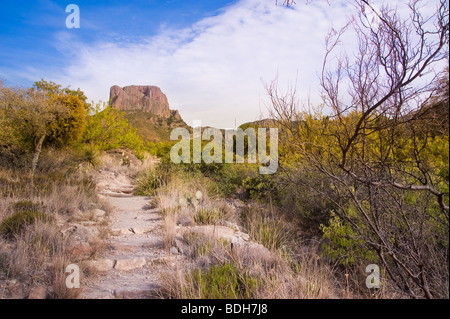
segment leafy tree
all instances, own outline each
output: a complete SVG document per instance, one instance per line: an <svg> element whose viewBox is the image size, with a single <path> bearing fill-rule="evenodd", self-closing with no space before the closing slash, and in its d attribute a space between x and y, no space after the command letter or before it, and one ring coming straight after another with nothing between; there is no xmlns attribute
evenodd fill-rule
<svg viewBox="0 0 450 319"><path fill-rule="evenodd" d="M367 1L355 1L360 12L344 29L331 31L326 40L326 50L321 79L325 104L312 114L300 111L294 89L286 94L278 93L276 81L267 87L272 104L272 114L281 123L283 149L286 153L284 168L288 183L311 189L324 200L332 202L337 218L332 216L329 227L324 227L326 238L337 249L356 245L370 250L398 289L413 298L448 298L449 220L448 130L442 129L448 127L448 74L434 72L440 61L448 61L449 23L448 2L441 1L434 15L427 18L423 16L417 1L409 2L410 18L402 19L395 9L385 6L378 11ZM334 54L340 43L341 36L351 29L358 43L357 51L350 55ZM371 10L380 19L378 24L369 23L363 10Z"/></svg>
<svg viewBox="0 0 450 319"><path fill-rule="evenodd" d="M72 143L78 140L85 128L85 114L84 103L79 97L80 92L76 93L66 89L62 89L52 82L36 82L34 87L27 90L16 88L0 87L0 111L2 126L1 134L4 139L1 144L17 147L33 154L31 162L31 174L34 174L44 143L60 146Z"/></svg>
<svg viewBox="0 0 450 319"><path fill-rule="evenodd" d="M57 102L65 106L66 112L63 117L58 118L50 127L51 132L50 136L50 140L60 144L70 144L80 140L86 128L86 113L83 102L79 98L77 95L69 95L65 93L61 93L55 97Z"/></svg>
<svg viewBox="0 0 450 319"><path fill-rule="evenodd" d="M43 79L39 81L35 82L33 87L38 90L48 92L49 95L59 95L63 93L64 93L71 96L76 96L82 102L84 106L86 111L88 111L91 106L91 104L86 102L87 101L87 97L85 96L84 92L79 89L75 90L70 89L70 87L62 88L62 85L56 84L55 82L51 81L48 82Z"/></svg>
<svg viewBox="0 0 450 319"><path fill-rule="evenodd" d="M128 148L134 151L138 157L142 157L143 143L142 138L138 135L136 130L129 125L128 120L124 117L124 113L116 109L108 107L102 110L99 102L95 107L91 108L92 115L88 116L86 128L81 140L85 143L91 144L103 150L118 148Z"/></svg>

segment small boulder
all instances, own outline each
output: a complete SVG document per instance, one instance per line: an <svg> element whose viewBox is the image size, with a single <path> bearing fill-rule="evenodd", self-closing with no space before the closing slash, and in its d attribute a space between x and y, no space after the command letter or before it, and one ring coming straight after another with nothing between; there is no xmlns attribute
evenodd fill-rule
<svg viewBox="0 0 450 319"><path fill-rule="evenodd" d="M63 238L67 238L76 242L87 242L92 238L98 233L98 229L96 227L92 227L84 226L80 224L71 224L64 227L60 230L61 235L62 233Z"/></svg>
<svg viewBox="0 0 450 319"><path fill-rule="evenodd" d="M144 267L147 263L146 259L144 258L133 258L131 259L121 259L117 260L114 269L121 271L129 271L137 269Z"/></svg>
<svg viewBox="0 0 450 319"><path fill-rule="evenodd" d="M98 260L91 260L84 262L84 266L90 270L93 271L101 272L105 272L110 270L113 269L114 265L114 261L109 259L100 259Z"/></svg>

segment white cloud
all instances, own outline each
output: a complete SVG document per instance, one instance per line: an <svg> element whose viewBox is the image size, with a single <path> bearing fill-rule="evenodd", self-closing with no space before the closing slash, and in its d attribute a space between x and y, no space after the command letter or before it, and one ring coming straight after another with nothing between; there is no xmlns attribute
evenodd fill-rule
<svg viewBox="0 0 450 319"><path fill-rule="evenodd" d="M242 0L226 8L220 15L207 18L184 30L167 30L150 38L143 39L138 43L121 43L105 41L92 46L76 43L71 39L59 38L62 52L70 47L76 54L69 59L68 65L61 74L51 77L59 83L82 88L91 100L108 100L110 86L115 85L125 86L134 84L157 85L167 94L171 108L178 109L187 123L191 124L194 119L201 120L203 124L222 128L234 126L235 118L238 124L257 119L261 111L265 111L266 95L262 81L269 82L279 75L280 84L297 81L299 95L311 93L313 101L317 101L318 76L324 53L324 38L332 23L338 27L344 24L352 8L336 0L329 6L327 1L315 1L308 5L299 1L294 9L276 6L273 0Z"/></svg>

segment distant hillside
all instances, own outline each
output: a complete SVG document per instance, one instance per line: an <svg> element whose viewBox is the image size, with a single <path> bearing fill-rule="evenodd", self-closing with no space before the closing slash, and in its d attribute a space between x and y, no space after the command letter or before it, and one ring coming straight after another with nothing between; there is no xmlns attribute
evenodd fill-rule
<svg viewBox="0 0 450 319"><path fill-rule="evenodd" d="M278 126L276 121L272 119L264 119L255 121L251 122L248 122L241 125L238 127L244 130L250 127L257 128L274 128Z"/></svg>
<svg viewBox="0 0 450 319"><path fill-rule="evenodd" d="M189 126L180 118L176 118L173 114L167 118L146 112L138 110L133 111L124 111L126 117L131 125L137 129L138 134L143 137L144 141L157 143L160 142L166 142L170 140L170 134L171 130L177 127L184 127L189 129Z"/></svg>

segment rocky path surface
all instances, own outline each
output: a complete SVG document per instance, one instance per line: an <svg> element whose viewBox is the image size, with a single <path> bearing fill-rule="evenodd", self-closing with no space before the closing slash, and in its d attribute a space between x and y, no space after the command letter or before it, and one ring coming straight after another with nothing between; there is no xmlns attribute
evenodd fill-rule
<svg viewBox="0 0 450 319"><path fill-rule="evenodd" d="M131 298L135 299L150 298L158 298L157 291L160 272L167 268L176 256L171 256L164 248L162 230L162 220L157 209L152 208L149 204L151 198L143 196L132 195L134 188L131 179L124 175L108 171L104 171L99 174L97 182L100 196L114 208L109 226L111 235L107 241L107 247L100 258L86 262L85 266L96 274L84 283L82 299L96 299Z"/></svg>

